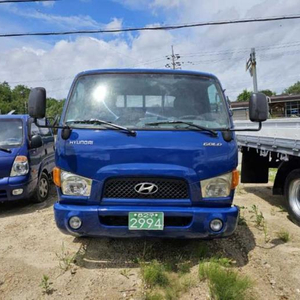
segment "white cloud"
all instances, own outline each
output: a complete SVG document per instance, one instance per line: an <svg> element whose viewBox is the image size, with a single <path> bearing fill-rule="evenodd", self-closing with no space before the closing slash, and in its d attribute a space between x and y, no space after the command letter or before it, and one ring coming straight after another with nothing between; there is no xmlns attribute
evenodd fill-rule
<svg viewBox="0 0 300 300"><path fill-rule="evenodd" d="M65 28L73 30L80 28L98 28L102 25L87 15L62 16L60 15L45 13L40 12L39 10L31 9L21 9L17 6L10 5L1 7L2 10L15 14L15 15L29 19L34 19L56 25L59 28Z"/></svg>
<svg viewBox="0 0 300 300"><path fill-rule="evenodd" d="M176 7L180 7L180 4L184 1L180 0L154 0L152 4L150 5L154 7L156 6L159 7L172 8Z"/></svg>
<svg viewBox="0 0 300 300"><path fill-rule="evenodd" d="M113 0L113 1L121 4L129 8L134 9L139 9L143 10L148 8L151 3L151 0Z"/></svg>
<svg viewBox="0 0 300 300"><path fill-rule="evenodd" d="M48 1L46 2L42 2L42 5L45 7L53 7L55 5L55 1Z"/></svg>
<svg viewBox="0 0 300 300"><path fill-rule="evenodd" d="M73 77L77 73L86 69L132 67L163 68L167 62L166 55L170 54L172 43L176 52L181 55L180 61L185 63L183 68L214 73L218 76L231 99L235 99L236 95L245 88L252 89L252 79L249 74L245 72L245 63L249 56L251 46L257 48L258 66L258 81L259 89L269 88L279 92L299 79L300 62L298 58L300 49L300 39L296 38L300 29L299 21L283 21L273 22L218 26L170 31L162 31L142 32L137 35L111 35L109 41L104 39L104 35L98 35L91 38L86 36L75 39L70 39L65 38L54 45L43 43L37 40L8 39L9 46L5 46L6 43L0 43L0 54L4 59L0 60L0 81L7 80L14 85L18 82L24 83L30 86L43 85L48 89L51 96L60 97L65 97ZM208 1L185 0L180 1L164 0L145 1L141 0L137 1L126 0L124 5L135 5L142 9L149 10L149 5L154 9L165 8L168 12L165 16L165 22L171 24L201 21L235 19L247 17L257 17L287 14L292 14L298 10L298 0L278 0L275 5L273 0L221 1L214 0ZM113 19L105 28L122 28L122 19ZM64 21L65 26L74 24L80 20L70 16L72 21ZM267 45L277 45L279 44L287 45L280 48L273 47L269 49L260 47ZM86 21L91 22L91 26L98 23L87 16ZM290 44L299 41L296 45Z"/></svg>
<svg viewBox="0 0 300 300"><path fill-rule="evenodd" d="M111 22L106 25L105 29L108 30L117 30L122 29L122 24L123 20L122 19L114 18L113 18Z"/></svg>

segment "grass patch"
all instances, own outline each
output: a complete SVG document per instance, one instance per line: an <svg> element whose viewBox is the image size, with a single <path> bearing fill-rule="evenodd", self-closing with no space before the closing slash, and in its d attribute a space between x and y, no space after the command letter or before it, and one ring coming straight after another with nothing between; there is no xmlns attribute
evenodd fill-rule
<svg viewBox="0 0 300 300"><path fill-rule="evenodd" d="M280 230L282 231L277 232L277 237L282 241L285 243L289 242L291 238L291 237L290 233L284 230Z"/></svg>
<svg viewBox="0 0 300 300"><path fill-rule="evenodd" d="M239 215L238 224L238 225L243 226L247 225L245 217L241 215Z"/></svg>
<svg viewBox="0 0 300 300"><path fill-rule="evenodd" d="M43 275L40 285L40 286L42 289L43 294L47 294L48 295L52 294L53 290L51 287L52 283L49 278L49 276L45 275Z"/></svg>
<svg viewBox="0 0 300 300"><path fill-rule="evenodd" d="M258 206L254 205L252 205L251 208L250 213L254 214L250 217L255 219L254 220L254 221L257 227L263 227L265 220L265 219L262 212L260 210L259 212Z"/></svg>
<svg viewBox="0 0 300 300"><path fill-rule="evenodd" d="M244 206L239 206L239 212L238 221L238 225L243 226L247 225L246 219L244 215L244 210L247 208Z"/></svg>
<svg viewBox="0 0 300 300"><path fill-rule="evenodd" d="M163 295L160 293L154 292L156 293L151 293L147 292L146 295L145 300L163 300L165 299L164 295Z"/></svg>
<svg viewBox="0 0 300 300"><path fill-rule="evenodd" d="M279 212L287 212L287 210L284 206L280 205L279 205L278 209L279 207Z"/></svg>
<svg viewBox="0 0 300 300"><path fill-rule="evenodd" d="M184 261L186 262L181 262L177 264L177 269L180 274L186 274L190 272L191 265L189 261Z"/></svg>
<svg viewBox="0 0 300 300"><path fill-rule="evenodd" d="M129 269L124 269L120 271L120 274L128 279L129 279L130 271Z"/></svg>
<svg viewBox="0 0 300 300"><path fill-rule="evenodd" d="M252 285L252 283L248 277L241 276L235 271L231 269L226 269L218 263L214 261L204 261L199 263L199 276L200 280L205 280L205 279L209 281L209 287L212 299L223 300L241 300L246 299L248 290Z"/></svg>
<svg viewBox="0 0 300 300"><path fill-rule="evenodd" d="M164 266L157 261L155 260L147 264L143 264L141 269L143 278L146 284L150 286L155 286L157 285L163 287L163 286L167 286L169 284L169 280L166 274Z"/></svg>
<svg viewBox="0 0 300 300"><path fill-rule="evenodd" d="M149 300L175 300L179 298L181 294L188 291L192 287L196 285L197 281L193 278L189 272L190 270L190 266L188 262L184 262L178 265L175 273L174 269L174 265L166 265L157 261L158 260L154 260L149 263L141 263L141 272L143 279L146 284L146 299Z"/></svg>
<svg viewBox="0 0 300 300"><path fill-rule="evenodd" d="M176 274L172 273L174 274L168 274L168 275L170 279L170 284L165 288L164 292L165 298L163 299L170 300L175 300L179 298L181 294L186 292L192 287L196 285L196 281L192 279L192 278L189 274L184 275L181 277L176 276Z"/></svg>
<svg viewBox="0 0 300 300"><path fill-rule="evenodd" d="M270 168L269 171L269 182L274 182L276 177L277 172L277 168Z"/></svg>
<svg viewBox="0 0 300 300"><path fill-rule="evenodd" d="M166 272L173 272L181 274L184 274L189 273L192 263L189 259L185 259L179 256L169 259L165 260L165 262L162 262L163 265Z"/></svg>
<svg viewBox="0 0 300 300"><path fill-rule="evenodd" d="M86 249L85 248L82 244L78 251L74 254L71 254L70 251L66 250L66 249L63 242L59 253L56 253L56 257L57 257L59 261L59 268L65 272L71 268L73 264L79 264L85 254Z"/></svg>
<svg viewBox="0 0 300 300"><path fill-rule="evenodd" d="M76 257L76 253L72 255L69 251L65 249L64 243L62 243L61 249L60 253L56 253L56 255L59 261L59 265L60 269L64 271L65 273L69 268L70 270L71 265L73 264Z"/></svg>
<svg viewBox="0 0 300 300"><path fill-rule="evenodd" d="M208 257L209 252L209 248L207 244L205 243L199 243L195 249L194 248L193 255L194 257L201 260L202 259L204 259Z"/></svg>

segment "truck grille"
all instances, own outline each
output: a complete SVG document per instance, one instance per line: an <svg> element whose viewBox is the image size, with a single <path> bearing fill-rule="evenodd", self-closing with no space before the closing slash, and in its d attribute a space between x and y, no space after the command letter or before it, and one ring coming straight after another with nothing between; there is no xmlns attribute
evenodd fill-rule
<svg viewBox="0 0 300 300"><path fill-rule="evenodd" d="M104 187L104 198L115 198L148 199L188 199L188 187L187 183L183 180L178 179L152 178L117 178L107 180ZM137 186L144 183L149 184L153 184L158 188L155 188L156 192L149 194L142 194L137 192Z"/></svg>

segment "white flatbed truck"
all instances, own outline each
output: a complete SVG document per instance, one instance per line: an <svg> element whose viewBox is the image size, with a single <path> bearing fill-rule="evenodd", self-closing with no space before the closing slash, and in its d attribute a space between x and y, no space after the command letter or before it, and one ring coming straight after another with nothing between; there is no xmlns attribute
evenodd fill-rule
<svg viewBox="0 0 300 300"><path fill-rule="evenodd" d="M296 224L300 226L300 118L286 118L284 119L271 119L264 122L260 131L254 132L247 132L241 131L236 133L239 147L242 153L242 162L241 183L268 183L269 168L278 168L273 187L273 194L278 195L283 195L285 198L290 217ZM248 121L235 121L235 128L253 128L256 126Z"/></svg>

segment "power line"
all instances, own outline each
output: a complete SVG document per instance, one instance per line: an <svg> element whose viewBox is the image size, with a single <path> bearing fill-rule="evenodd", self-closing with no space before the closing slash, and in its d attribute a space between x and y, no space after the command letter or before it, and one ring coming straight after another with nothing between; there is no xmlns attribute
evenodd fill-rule
<svg viewBox="0 0 300 300"><path fill-rule="evenodd" d="M5 3L21 3L36 2L56 2L61 0L1 0L0 3L0 4Z"/></svg>
<svg viewBox="0 0 300 300"><path fill-rule="evenodd" d="M284 16L278 16L263 18L257 18L241 19L225 21L217 21L197 23L193 23L174 25L157 26L149 27L132 27L120 29L109 29L87 30L68 31L52 32L44 32L22 33L16 33L0 34L0 37L12 37L35 36L56 36L61 35L84 34L107 33L137 32L135 31L150 31L169 30L173 30L189 28L209 26L237 24L245 23L262 22L285 20L300 19L300 15L288 15Z"/></svg>
<svg viewBox="0 0 300 300"><path fill-rule="evenodd" d="M244 53L249 51L249 47L245 48L239 48L227 49L216 51L206 51L187 53L182 53L181 56L184 57L205 56L224 55L229 54ZM279 49L284 48L296 47L300 45L300 41L294 41L296 42L289 43L270 45L256 46L255 48L262 51L271 51Z"/></svg>
<svg viewBox="0 0 300 300"><path fill-rule="evenodd" d="M175 69L181 69L182 63L179 61L178 60L180 59L180 55L174 53L174 48L172 44L171 49L172 53L171 55L167 55L166 58L171 61L170 65L169 63L165 65L166 68Z"/></svg>
<svg viewBox="0 0 300 300"><path fill-rule="evenodd" d="M267 55L261 55L260 52L263 51L269 51L274 50L276 51L281 49L300 46L300 41L297 41L290 43L267 45L257 46L256 49L259 49L258 58L269 58L271 54L274 56L280 54L289 55L298 53L300 50L287 51L283 51L274 53L271 53ZM180 54L181 58L193 57L202 56L224 56L241 53L245 53L249 51L249 47L245 48L240 48L226 49L219 51L205 51L188 53L184 53ZM184 63L193 65L203 63L218 62L226 60L235 60L244 59L244 56L237 56L229 57L218 59L203 60L191 61L191 60ZM158 56L153 60L142 62L132 67L138 67L142 65L146 65L162 61L166 58L162 58L162 56Z"/></svg>

